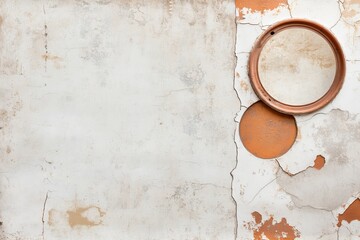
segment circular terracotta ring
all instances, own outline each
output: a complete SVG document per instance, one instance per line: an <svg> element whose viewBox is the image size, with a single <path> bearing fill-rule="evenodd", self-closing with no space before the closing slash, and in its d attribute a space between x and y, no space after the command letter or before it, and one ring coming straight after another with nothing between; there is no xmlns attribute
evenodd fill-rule
<svg viewBox="0 0 360 240"><path fill-rule="evenodd" d="M312 21L301 19L292 19L279 22L269 27L257 40L250 54L249 61L249 75L251 84L258 97L266 104L275 110L287 114L303 114L313 112L323 107L336 97L341 88L344 81L346 68L346 63L342 49L340 44L333 34L327 29L321 25ZM320 98L316 101L305 105L291 105L278 101L274 98L266 91L261 83L258 72L258 67L259 57L263 47L270 38L277 32L289 28L295 28L298 27L305 28L314 31L324 37L331 47L333 49L336 60L336 73L332 84L327 92Z"/></svg>

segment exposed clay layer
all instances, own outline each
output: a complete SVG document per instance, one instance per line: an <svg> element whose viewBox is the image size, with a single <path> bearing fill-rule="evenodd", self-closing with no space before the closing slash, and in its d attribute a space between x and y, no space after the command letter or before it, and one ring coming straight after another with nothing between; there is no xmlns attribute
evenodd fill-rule
<svg viewBox="0 0 360 240"><path fill-rule="evenodd" d="M253 218L255 219L255 223L258 224L260 224L262 220L262 215L258 212L256 211L252 213Z"/></svg>
<svg viewBox="0 0 360 240"><path fill-rule="evenodd" d="M350 223L355 220L360 221L360 199L356 199L353 203L351 203L347 209L341 214L338 215L338 222L337 226L340 227L342 224L343 219L349 223Z"/></svg>
<svg viewBox="0 0 360 240"><path fill-rule="evenodd" d="M318 170L322 169L325 164L325 158L323 156L319 155L317 155L316 159L314 161L313 169L314 168Z"/></svg>
<svg viewBox="0 0 360 240"><path fill-rule="evenodd" d="M262 240L264 235L269 240L293 240L300 237L300 233L295 227L288 224L286 219L282 218L280 222L274 222L274 220L272 216L267 220L262 223L261 222L262 218L261 214L257 212L253 212L252 215L253 216L256 223L256 226L252 228L253 232L254 240Z"/></svg>
<svg viewBox="0 0 360 240"><path fill-rule="evenodd" d="M262 12L266 10L271 10L276 8L281 5L287 5L287 1L285 0L236 0L236 7L239 9L247 8L252 10L253 11L258 11Z"/></svg>
<svg viewBox="0 0 360 240"><path fill-rule="evenodd" d="M266 10L272 10L280 6L281 5L287 5L287 1L285 0L236 0L236 7L239 11L239 18L242 19L243 19L243 15L241 10L245 8L251 10L249 11L253 12L257 11L262 13Z"/></svg>

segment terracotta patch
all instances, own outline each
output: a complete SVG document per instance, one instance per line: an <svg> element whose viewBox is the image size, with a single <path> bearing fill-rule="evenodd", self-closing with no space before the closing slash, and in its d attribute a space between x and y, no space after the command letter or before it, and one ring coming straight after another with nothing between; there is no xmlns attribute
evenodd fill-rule
<svg viewBox="0 0 360 240"><path fill-rule="evenodd" d="M260 224L262 220L262 215L259 213L255 211L255 212L252 213L251 215L252 215L254 219L256 224Z"/></svg>
<svg viewBox="0 0 360 240"><path fill-rule="evenodd" d="M251 9L253 11L258 11L263 12L266 10L272 10L276 8L281 5L287 5L287 1L285 0L236 0L236 8L240 9L247 8Z"/></svg>
<svg viewBox="0 0 360 240"><path fill-rule="evenodd" d="M242 19L243 17L241 11L243 8L251 9L251 12L253 12L257 11L262 13L266 10L272 10L280 6L281 5L287 5L287 0L236 0L235 5L236 3L236 7L239 11L240 16L238 16Z"/></svg>
<svg viewBox="0 0 360 240"><path fill-rule="evenodd" d="M292 226L288 224L286 219L282 218L280 222L274 222L274 220L272 216L267 220L262 223L261 222L262 217L260 213L256 212L253 212L252 215L253 216L256 223L256 226L253 227L253 232L254 240L262 240L264 236L269 240L293 240L300 237L300 232Z"/></svg>
<svg viewBox="0 0 360 240"><path fill-rule="evenodd" d="M281 156L289 150L295 141L297 134L297 128L295 120L293 116L283 114L276 111L267 106L260 101L247 108L240 122L240 137L246 149L253 154L258 157L267 159Z"/></svg>
<svg viewBox="0 0 360 240"><path fill-rule="evenodd" d="M325 164L325 158L323 156L319 155L317 155L316 159L314 161L313 169L314 168L318 170L320 170Z"/></svg>
<svg viewBox="0 0 360 240"><path fill-rule="evenodd" d="M360 221L360 199L356 199L353 203L351 203L347 209L341 214L338 215L338 222L337 226L340 227L342 224L343 219L349 223L350 223L355 220Z"/></svg>
<svg viewBox="0 0 360 240"><path fill-rule="evenodd" d="M283 169L278 161L277 161L281 170L285 173L291 177L292 177L299 174L304 172L310 168L315 168L316 170L320 170L324 167L325 163L326 162L324 157L320 155L317 155L314 161L314 165L313 166L309 166L303 170L298 172L294 174L287 171Z"/></svg>
<svg viewBox="0 0 360 240"><path fill-rule="evenodd" d="M105 215L105 212L101 211L102 210L98 207L94 206L89 206L91 207L81 208L77 208L73 211L67 211L68 217L68 223L72 228L76 226L84 226L91 227L96 226L101 224L102 222L101 218ZM90 210L95 210L93 215L97 215L95 216L94 216L90 219L86 216L85 215L88 211L92 211Z"/></svg>

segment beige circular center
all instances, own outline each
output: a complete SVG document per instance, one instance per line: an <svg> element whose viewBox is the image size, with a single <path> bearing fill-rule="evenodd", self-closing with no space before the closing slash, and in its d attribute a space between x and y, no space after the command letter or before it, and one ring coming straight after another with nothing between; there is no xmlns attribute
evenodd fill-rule
<svg viewBox="0 0 360 240"><path fill-rule="evenodd" d="M268 94L278 101L290 105L304 105L312 103L324 96L331 86L334 80L336 71L336 60L334 52L328 42L319 34L309 29L299 27L286 29L278 32L272 32L273 36L267 41L260 54L258 66L258 72L261 83Z"/></svg>

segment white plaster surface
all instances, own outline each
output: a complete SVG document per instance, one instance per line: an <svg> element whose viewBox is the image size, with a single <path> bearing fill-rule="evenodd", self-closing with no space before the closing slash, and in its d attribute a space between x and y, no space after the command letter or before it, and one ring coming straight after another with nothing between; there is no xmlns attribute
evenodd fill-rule
<svg viewBox="0 0 360 240"><path fill-rule="evenodd" d="M232 1L115 1L110 0L86 1L30 1L0 1L0 77L0 136L1 165L0 169L0 239L12 240L59 239L77 240L82 239L234 239L236 230L235 205L231 195L231 170L235 165L236 151L233 137L235 125L233 117L240 107L233 88L233 77L235 62L235 7Z"/></svg>
<svg viewBox="0 0 360 240"><path fill-rule="evenodd" d="M254 218L250 215L255 211L259 212L265 220L272 216L275 223L285 218L289 224L300 232L300 237L295 239L348 240L359 239L360 221L342 222L341 228L337 227L338 217L360 194L360 179L359 175L360 165L358 158L360 154L360 140L359 136L360 122L359 116L360 110L358 99L360 95L360 77L359 73L360 65L360 38L358 21L360 14L360 2L355 0L335 1L324 1L290 0L288 6L280 5L277 9L261 12L255 12L247 11L242 20L238 20L236 53L238 58L235 74L235 88L241 102L241 110L234 119L239 122L246 109L258 100L251 87L247 67L251 41L254 42L261 33L260 29L264 29L263 20L267 19L269 23L277 22L287 9L289 15L295 18L304 18L316 21L331 30L339 40L343 48L347 62L346 78L342 89L337 97L327 106L314 113L300 116L295 116L299 132L293 147L284 155L277 159L267 160L256 158L244 148L238 135L235 136L238 151L236 168L232 172L233 178L233 196L237 204L238 233L237 240L254 240L253 234ZM324 167L319 170L312 168L316 155L322 155L326 161Z"/></svg>
<svg viewBox="0 0 360 240"><path fill-rule="evenodd" d="M235 34L235 7L233 1L121 1L109 0L87 1L0 1L0 76L0 149L1 153L0 180L0 240L48 239L228 239L253 240L253 211L261 213L264 220L273 217L275 223L284 218L299 231L301 240L360 240L359 221L343 222L341 228L337 227L337 215L343 212L359 196L360 180L359 176L360 164L359 118L360 106L356 101L360 95L360 36L359 32L360 4L358 0L329 1L291 0L272 10L253 12L249 9L241 9L244 18L238 22ZM291 17L305 18L317 21L330 29L340 41L347 59L347 67L345 83L337 98L327 106L315 113L296 117L299 133L294 145L287 153L277 159L265 160L254 157L243 147L238 134L238 124L245 109L258 100L250 85L248 74L248 58L253 42L271 24ZM326 158L325 166L320 170L311 168L315 157L320 154Z"/></svg>

